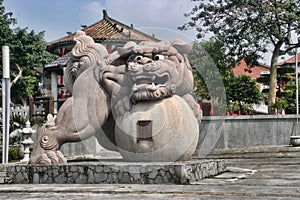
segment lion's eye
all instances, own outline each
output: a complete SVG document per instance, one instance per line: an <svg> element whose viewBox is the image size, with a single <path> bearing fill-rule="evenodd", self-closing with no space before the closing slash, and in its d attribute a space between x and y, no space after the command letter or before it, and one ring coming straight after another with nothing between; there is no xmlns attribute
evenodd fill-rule
<svg viewBox="0 0 300 200"><path fill-rule="evenodd" d="M136 61L140 61L143 57L144 56L139 55L134 58L135 63Z"/></svg>
<svg viewBox="0 0 300 200"><path fill-rule="evenodd" d="M164 60L165 56L164 58L164 55L156 54L156 56L155 54L153 58L155 61L160 60Z"/></svg>

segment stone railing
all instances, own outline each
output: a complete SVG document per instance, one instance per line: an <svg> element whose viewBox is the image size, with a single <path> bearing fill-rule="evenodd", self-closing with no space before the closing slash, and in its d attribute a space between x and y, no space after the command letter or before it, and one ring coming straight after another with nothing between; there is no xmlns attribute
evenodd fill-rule
<svg viewBox="0 0 300 200"><path fill-rule="evenodd" d="M28 119L29 117L29 106L24 106L20 107L16 106L15 107L11 107L10 110L10 116L21 116ZM45 110L43 106L36 106L34 107L34 111L35 113L33 114L39 114L43 112L45 111L43 110ZM0 108L0 120L2 120L2 108Z"/></svg>

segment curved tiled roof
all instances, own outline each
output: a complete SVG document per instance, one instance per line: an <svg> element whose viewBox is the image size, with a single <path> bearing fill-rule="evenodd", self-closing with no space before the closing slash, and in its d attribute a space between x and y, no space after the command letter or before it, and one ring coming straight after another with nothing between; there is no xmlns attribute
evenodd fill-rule
<svg viewBox="0 0 300 200"><path fill-rule="evenodd" d="M245 75L249 76L254 79L260 77L260 73L263 71L269 71L270 69L270 67L266 65L262 64L254 65L256 66L251 66L251 67L247 65L244 59L241 60L241 61L236 64L236 65L232 70L232 71L234 74L235 75Z"/></svg>
<svg viewBox="0 0 300 200"><path fill-rule="evenodd" d="M137 41L159 41L159 40L151 36L139 31L135 29L131 26L128 26L109 17L107 14L106 10L103 10L103 19L87 27L82 30L83 31L89 36L93 38L96 42L101 42L106 40L119 42L117 41L123 41L125 42L130 40ZM54 53L55 48L56 49L72 42L74 37L75 33L74 33L67 36L54 41L48 44L47 49L49 52Z"/></svg>
<svg viewBox="0 0 300 200"><path fill-rule="evenodd" d="M68 52L67 54L61 57L60 57L54 61L44 66L44 69L49 68L58 67L62 67L67 65L67 63L71 58L71 52Z"/></svg>
<svg viewBox="0 0 300 200"><path fill-rule="evenodd" d="M278 66L281 66L295 64L296 62L296 56L294 56L284 61L279 63ZM300 53L297 54L298 58L298 62L300 62Z"/></svg>

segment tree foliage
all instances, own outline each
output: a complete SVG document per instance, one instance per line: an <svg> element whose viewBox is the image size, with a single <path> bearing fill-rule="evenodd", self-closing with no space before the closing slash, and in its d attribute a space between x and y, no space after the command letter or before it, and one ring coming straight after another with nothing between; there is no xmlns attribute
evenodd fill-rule
<svg viewBox="0 0 300 200"><path fill-rule="evenodd" d="M224 44L220 40L212 39L207 41L198 43L194 43L193 49L190 56L190 62L194 71L195 87L194 93L204 99L213 100L210 96L214 96L215 100L221 101L218 94L221 94L225 87L226 95L226 100L222 98L222 101L227 103L227 108L228 106L230 110L236 104L243 113L247 112L251 108L251 104L257 103L261 100L262 96L256 84L255 80L251 80L250 76L240 76L234 77L230 66L232 66L231 62L233 61L226 56L225 51L226 50ZM221 79L222 83L221 85L219 79Z"/></svg>
<svg viewBox="0 0 300 200"><path fill-rule="evenodd" d="M269 105L269 111L271 111L270 106L275 102L276 92L277 61L280 50L284 45L288 45L287 51L300 46L299 42L292 44L291 39L291 34L300 35L300 1L290 0L192 0L199 3L194 7L190 13L185 15L191 20L182 26L180 29L197 28L199 39L209 33L213 33L213 35L221 40L227 48L226 54L239 60L243 57L248 64L256 64L263 53L272 52L270 76L270 86L268 103Z"/></svg>
<svg viewBox="0 0 300 200"><path fill-rule="evenodd" d="M10 43L11 51L11 61L13 70L18 64L22 70L22 75L16 83L12 85L12 95L16 103L26 104L27 98L31 96L37 95L39 92L37 83L41 81L41 74L38 74L33 68L40 68L51 61L55 57L45 50L47 44L44 40L44 31L36 34L33 30L29 32L27 28L16 28L14 31L14 40ZM13 74L17 72L12 71L12 76L16 76Z"/></svg>
<svg viewBox="0 0 300 200"><path fill-rule="evenodd" d="M215 40L212 40L200 43L195 42L191 53L189 57L190 62L193 69L193 73L195 82L194 92L199 98L204 99L211 100L215 107L215 114L224 114L226 106L226 99L224 83L224 78L227 74L228 70L227 68L226 61L224 58L222 50L223 49L222 45L219 41Z"/></svg>
<svg viewBox="0 0 300 200"><path fill-rule="evenodd" d="M14 104L21 104L25 105L28 97L38 94L37 85L41 78L40 74L38 74L33 68L40 68L47 63L54 59L54 56L46 51L46 46L47 44L44 39L44 32L36 33L32 30L28 32L28 28L11 28L16 24L16 20L13 16L13 13L5 11L5 7L3 5L3 0L0 0L0 22L1 26L0 33L0 46L6 45L10 47L11 83L12 83L11 90L11 98ZM0 74L2 77L2 69ZM2 61L2 55L0 55Z"/></svg>
<svg viewBox="0 0 300 200"><path fill-rule="evenodd" d="M232 107L234 107L236 103L239 107L239 110L243 113L247 112L248 110L247 109L251 108L252 103L253 104L257 104L261 101L262 97L262 95L260 92L255 80L253 78L252 80L250 76L242 75L238 75L240 76L232 76L228 82L226 89L228 104L228 105L232 105Z"/></svg>
<svg viewBox="0 0 300 200"><path fill-rule="evenodd" d="M16 19L12 17L13 13L11 12L7 12L5 11L5 7L1 4L3 4L3 0L0 0L0 36L0 45L3 46L7 41L11 41L12 39L13 33L13 29L12 31L11 26L16 24Z"/></svg>
<svg viewBox="0 0 300 200"><path fill-rule="evenodd" d="M222 42L216 39L212 39L207 41L201 42L195 42L191 53L189 59L194 71L194 78L196 82L195 85L195 93L203 98L210 99L209 91L208 90L206 84L214 85L215 77L221 77L224 84L230 75L230 61L225 54L225 48ZM207 83L203 80L206 79ZM216 87L215 89L220 87Z"/></svg>
<svg viewBox="0 0 300 200"><path fill-rule="evenodd" d="M287 84L283 86L282 90L278 95L279 99L272 106L280 111L282 110L280 109L285 109L285 113L288 114L295 114L296 112L296 85L294 81L291 81L287 83Z"/></svg>

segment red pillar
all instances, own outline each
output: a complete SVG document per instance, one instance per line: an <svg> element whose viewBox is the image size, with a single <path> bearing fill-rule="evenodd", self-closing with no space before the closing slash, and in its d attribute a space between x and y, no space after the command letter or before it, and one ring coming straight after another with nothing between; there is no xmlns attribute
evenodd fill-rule
<svg viewBox="0 0 300 200"><path fill-rule="evenodd" d="M111 44L107 44L106 47L108 54L111 54L112 52L112 45Z"/></svg>
<svg viewBox="0 0 300 200"><path fill-rule="evenodd" d="M60 48L59 55L61 57L65 55L66 51L66 49L64 48Z"/></svg>
<svg viewBox="0 0 300 200"><path fill-rule="evenodd" d="M213 116L214 114L214 107L212 103L210 103L211 107L210 112L210 116Z"/></svg>
<svg viewBox="0 0 300 200"><path fill-rule="evenodd" d="M66 53L66 49L64 48L60 48L60 52L58 53L60 53L60 57L63 57ZM63 85L64 85L64 76L62 72L62 75L60 77L60 84ZM60 99L64 99L64 92L65 91L61 90L60 95Z"/></svg>

